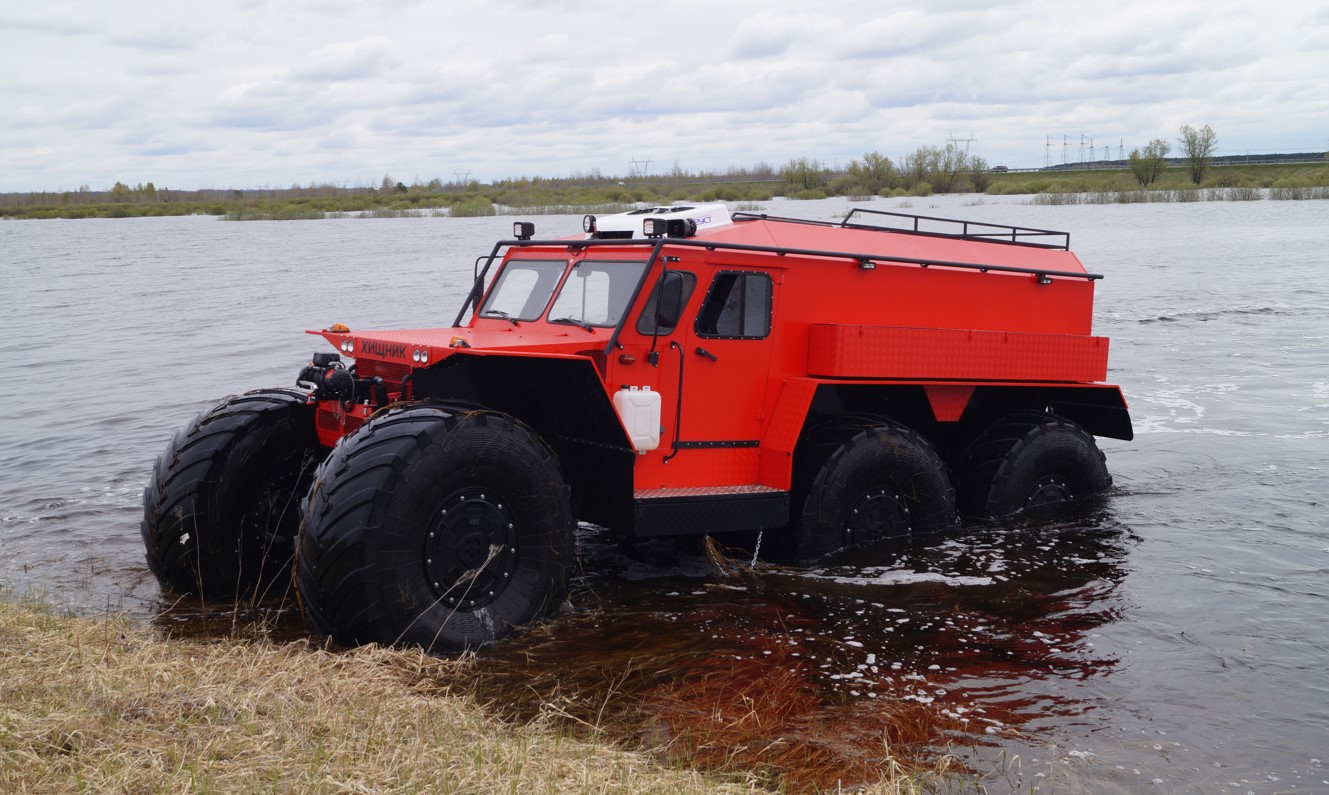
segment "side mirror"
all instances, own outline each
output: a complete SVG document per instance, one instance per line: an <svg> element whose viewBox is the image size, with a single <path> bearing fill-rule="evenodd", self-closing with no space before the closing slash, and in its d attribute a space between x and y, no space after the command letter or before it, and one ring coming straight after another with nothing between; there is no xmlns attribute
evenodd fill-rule
<svg viewBox="0 0 1329 795"><path fill-rule="evenodd" d="M656 304L656 325L658 329L672 329L677 326L683 310L684 276L680 272L668 271L663 276L658 286L659 294Z"/></svg>

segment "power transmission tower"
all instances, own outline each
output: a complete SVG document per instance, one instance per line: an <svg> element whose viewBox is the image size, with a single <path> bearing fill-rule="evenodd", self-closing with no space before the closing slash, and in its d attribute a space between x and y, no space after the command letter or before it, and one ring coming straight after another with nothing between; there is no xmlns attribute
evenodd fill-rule
<svg viewBox="0 0 1329 795"><path fill-rule="evenodd" d="M643 177L648 175L650 165L653 161L649 159L642 160L632 159L632 176Z"/></svg>
<svg viewBox="0 0 1329 795"><path fill-rule="evenodd" d="M1124 149L1124 138L1119 139L1118 160L1125 160Z"/></svg>
<svg viewBox="0 0 1329 795"><path fill-rule="evenodd" d="M468 171L462 172L454 172L454 174L457 178L459 184L469 184L469 178L472 172Z"/></svg>
<svg viewBox="0 0 1329 795"><path fill-rule="evenodd" d="M1063 142L1062 161L1062 165L1066 165L1068 162L1068 136L1065 134L1063 134Z"/></svg>
<svg viewBox="0 0 1329 795"><path fill-rule="evenodd" d="M973 137L972 131L969 138L961 139L956 138L952 135L948 140L953 143L965 143L964 151L967 156L969 145L969 143L975 142L977 139Z"/></svg>
<svg viewBox="0 0 1329 795"><path fill-rule="evenodd" d="M1045 149L1044 166L1045 169L1050 167L1052 162L1052 146L1049 134L1046 137Z"/></svg>

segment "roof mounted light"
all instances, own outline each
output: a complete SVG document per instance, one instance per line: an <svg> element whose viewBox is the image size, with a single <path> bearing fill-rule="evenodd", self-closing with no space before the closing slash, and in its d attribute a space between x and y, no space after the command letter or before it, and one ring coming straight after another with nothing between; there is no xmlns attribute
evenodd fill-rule
<svg viewBox="0 0 1329 795"><path fill-rule="evenodd" d="M516 239L521 240L530 240L534 235L535 228L533 222L514 222L513 227L513 234Z"/></svg>
<svg viewBox="0 0 1329 795"><path fill-rule="evenodd" d="M697 220L692 218L681 218L668 220L667 236L678 238L686 238L695 236L698 228Z"/></svg>
<svg viewBox="0 0 1329 795"><path fill-rule="evenodd" d="M655 238L666 236L673 238L687 238L695 235L698 228L697 220L690 218L674 218L670 219L648 218L643 221L643 234L649 238Z"/></svg>
<svg viewBox="0 0 1329 795"><path fill-rule="evenodd" d="M597 232L596 219L594 215L588 214L583 217L583 231L593 235Z"/></svg>

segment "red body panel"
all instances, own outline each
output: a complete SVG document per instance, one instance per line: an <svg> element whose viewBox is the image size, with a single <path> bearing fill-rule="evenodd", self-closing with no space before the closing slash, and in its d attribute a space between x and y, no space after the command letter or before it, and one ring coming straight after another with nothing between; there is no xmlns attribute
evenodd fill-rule
<svg viewBox="0 0 1329 795"><path fill-rule="evenodd" d="M813 325L810 330L808 374L830 378L993 380L1097 381L1106 378L1108 339L1100 337L975 330L931 329L836 325Z"/></svg>
<svg viewBox="0 0 1329 795"><path fill-rule="evenodd" d="M662 244L668 270L694 274L695 284L676 328L657 336L640 333L637 325L664 263L655 260L618 329L473 317L466 327L366 332L318 332L343 352L349 342L362 369L373 359L393 367L418 368L454 355L595 359L606 399L623 386L647 387L662 395L660 447L635 456L632 480L638 495L680 489L762 486L787 490L795 447L818 386L868 383L922 386L936 422L956 422L979 385L1105 386L1109 340L1091 335L1094 282L1070 251L968 239L762 220L743 220L705 232L686 245ZM771 284L769 333L756 339L704 333L698 316L719 273L765 273ZM513 247L507 257L575 262L584 258L646 261L655 240L586 249L560 245ZM784 252L733 249L728 246L785 248ZM325 444L336 433L319 427Z"/></svg>

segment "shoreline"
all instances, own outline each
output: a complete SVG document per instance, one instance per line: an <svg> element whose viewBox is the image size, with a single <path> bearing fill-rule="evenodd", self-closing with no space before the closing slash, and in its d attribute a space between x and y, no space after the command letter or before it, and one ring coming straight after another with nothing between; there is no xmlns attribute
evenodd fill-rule
<svg viewBox="0 0 1329 795"><path fill-rule="evenodd" d="M399 186L391 191L369 188L292 188L288 190L218 191L127 190L111 201L106 193L46 192L0 194L0 220L115 218L193 215L210 215L233 220L308 220L335 217L461 217L619 212L623 207L689 201L748 205L781 197L802 200L841 197L864 201L879 198L920 198L936 195L928 182L872 190L846 176L836 177L828 173L820 183L810 187L777 179L743 179L703 182L692 177L621 180L606 177L591 185L570 180L507 180L484 186ZM1195 186L1183 168L1169 168L1152 184L1143 188L1127 169L1100 168L1080 170L1062 169L982 173L979 188L967 177L948 193L982 196L1030 195L1033 203L1057 204L1264 199L1291 200L1329 198L1329 162L1213 166L1204 182ZM1098 197L1088 201L1074 199L1083 196Z"/></svg>
<svg viewBox="0 0 1329 795"><path fill-rule="evenodd" d="M751 793L790 788L770 771L701 772L659 761L652 752L624 750L594 731L584 740L560 726L557 705L544 705L532 722L505 721L492 716L454 681L469 674L471 659L440 660L417 651L367 647L336 652L299 642L277 643L261 639L169 640L121 615L81 618L58 615L35 603L0 593L0 635L7 652L0 655L3 723L0 727L0 790L25 791L519 792L528 793L600 792ZM920 792L913 778L891 764L886 778L861 791L893 795Z"/></svg>

